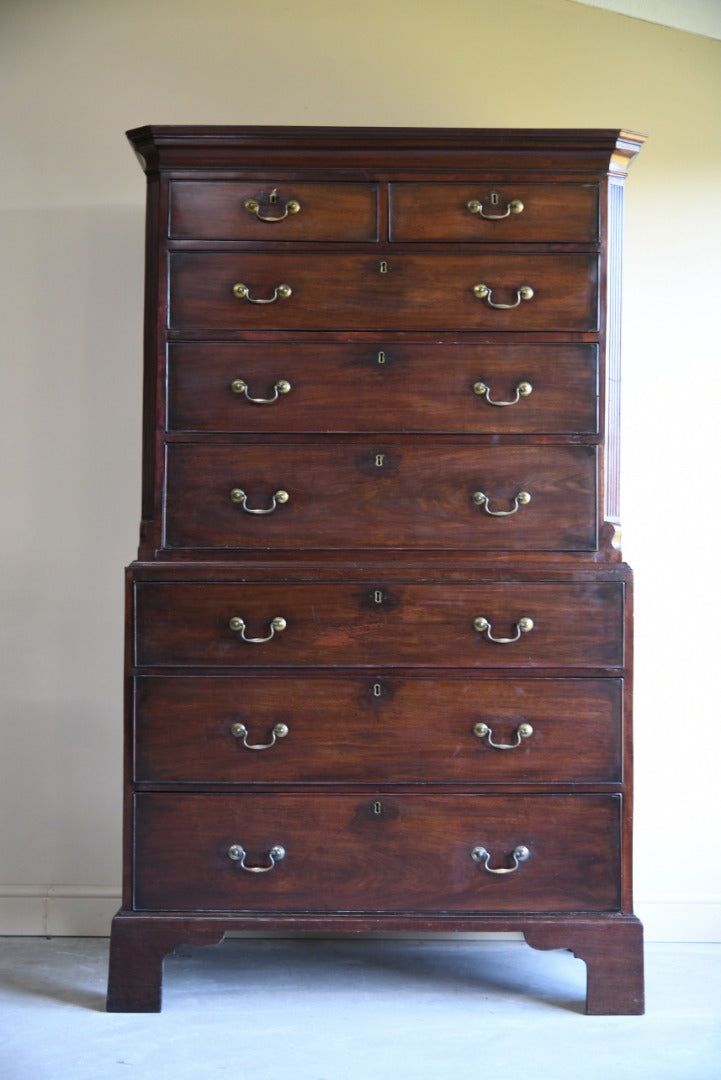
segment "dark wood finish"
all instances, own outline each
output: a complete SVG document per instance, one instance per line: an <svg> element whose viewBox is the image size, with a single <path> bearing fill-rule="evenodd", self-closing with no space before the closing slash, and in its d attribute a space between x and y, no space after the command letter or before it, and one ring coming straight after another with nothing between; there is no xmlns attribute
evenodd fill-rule
<svg viewBox="0 0 721 1080"><path fill-rule="evenodd" d="M198 182L176 180L171 183L169 233L173 239L208 239L227 240L364 242L378 240L378 187L373 184L343 183L310 183L294 181L279 189L275 182L253 181L240 182L206 181ZM258 201L260 215L280 220L264 221L243 207L247 199ZM300 204L300 211L286 213L286 204L292 200Z"/></svg>
<svg viewBox="0 0 721 1080"><path fill-rule="evenodd" d="M631 574L618 549L619 333L622 184L643 138L624 131L482 131L411 129L153 127L128 133L148 177L142 524L139 558L127 571L124 905L113 922L108 1002L112 1011L160 1009L163 958L178 945L219 943L227 931L333 932L520 931L534 948L570 948L587 963L589 1013L637 1013L643 1010L642 932L632 910ZM472 626L479 614L505 639L525 615L535 626L515 642L495 643ZM264 873L246 873L227 851L240 842L250 867L265 867L271 846L282 843L287 855ZM510 509L519 489L532 495L513 515L493 518L472 503L478 489L489 495L491 509ZM229 496L235 486L247 492L249 509L265 509L280 488L291 496L269 515L248 515ZM516 197L524 210L489 222L467 210L472 197L501 212ZM282 281L293 293L266 305L233 296L238 281L263 301ZM268 642L247 642L228 623L241 615L249 637L266 637L275 615L288 621ZM533 286L533 298L497 310L472 292L482 282L498 304L514 304L520 285ZM270 404L251 403L230 386L243 378L252 397L272 397L281 378L291 387ZM521 381L534 388L513 405L495 406L472 389L482 380L496 401L512 400ZM277 221L262 222L242 206L249 197ZM490 851L493 874L470 855L478 845ZM514 848L524 843L531 854L513 870ZM516 747L522 722L534 728Z"/></svg>
<svg viewBox="0 0 721 1080"><path fill-rule="evenodd" d="M597 256L592 254L443 254L435 255L401 254L390 256L375 254L300 253L294 250L271 254L174 252L170 255L169 326L172 330L229 330L288 329L366 330L371 316L375 331L389 330L594 331L598 326ZM498 310L474 296L473 287L481 282L492 289L492 300L499 304L515 304L519 287L530 284L536 295L511 310ZM245 283L254 299L269 300L282 282L293 289L291 297L260 305L233 296L234 284ZM379 269L385 258L387 273Z"/></svg>
<svg viewBox="0 0 721 1080"><path fill-rule="evenodd" d="M384 672L363 677L315 676L277 677L140 676L135 680L135 781L141 783L217 784L360 783L448 784L571 783L621 783L622 683L616 679L506 679L402 677ZM495 744L514 745L520 724L531 724L534 733L511 751L495 749L473 731L479 721L489 725ZM285 723L289 733L264 751L248 750L231 729L239 722L246 727L248 744L272 743L274 726Z"/></svg>
<svg viewBox="0 0 721 1080"><path fill-rule="evenodd" d="M530 795L522 798L479 795L399 795L378 792L363 796L325 793L321 795L245 794L242 800L227 795L146 793L135 796L136 853L135 904L138 910L379 911L611 911L619 909L619 797L615 795ZM265 873L245 872L227 853L232 844L242 845L250 868L270 865L268 853L276 844L285 848L285 857ZM494 874L491 870L512 868L514 848L526 844L532 855L512 873ZM489 870L474 861L470 853L480 845L490 853Z"/></svg>
<svg viewBox="0 0 721 1080"><path fill-rule="evenodd" d="M162 967L165 956L180 945L211 945L221 942L226 930L197 922L181 923L177 920L139 920L126 916L121 912L113 919L109 963L109 987L107 1001L107 1012L159 1012L161 1008L162 990Z"/></svg>
<svg viewBox="0 0 721 1080"><path fill-rule="evenodd" d="M136 586L135 661L138 666L280 667L417 667L505 669L554 667L604 669L617 674L624 664L624 588L622 582L566 583L405 584L380 582L371 589L365 584L208 584L169 581L165 583L143 583ZM491 622L493 637L514 637L518 620L526 616L534 620L534 629L510 644L498 644L474 629L473 620L482 614ZM235 615L245 620L247 637L267 637L272 619L279 615L287 621L287 628L262 645L247 643L228 624Z"/></svg>
<svg viewBox="0 0 721 1080"><path fill-rule="evenodd" d="M273 169L272 178L322 173L347 180L354 169L362 180L370 173L428 174L429 180L464 175L472 177L485 176L496 182L504 172L540 181L603 180L608 174L622 178L647 137L634 132L615 129L498 129L317 126L248 126L146 125L126 133L146 173L152 177L157 171L196 170L204 179L217 178L219 168L267 179Z"/></svg>
<svg viewBox="0 0 721 1080"><path fill-rule="evenodd" d="M162 996L162 973L164 957L182 944L202 946L218 945L228 931L273 931L279 929L300 934L317 931L327 924L328 915L299 914L212 916L129 913L120 912L114 919L111 943L108 1012L160 1012ZM482 915L482 928L490 932L509 931L523 932L529 946L539 949L567 949L587 964L588 990L583 1006L589 1015L641 1015L644 1011L643 967L633 961L643 950L642 926L635 917L576 915L569 921L555 916ZM478 929L477 916L457 915L428 917L408 913L401 915L334 915L334 925L346 934L376 931L396 932L410 929L417 933L448 930L449 926L460 932Z"/></svg>
<svg viewBox="0 0 721 1080"><path fill-rule="evenodd" d="M167 548L283 548L308 549L366 547L419 549L594 550L597 545L596 502L596 449L591 446L547 446L542 459L534 447L410 446L385 439L370 443L336 441L298 444L289 442L270 448L262 441L231 446L175 443L167 447L166 540ZM275 491L285 490L291 498L269 514L251 514L230 498L236 487L246 492L248 509L270 509ZM515 497L524 490L532 500L507 516L493 516L472 500L478 490L487 495L489 509L507 513L515 508Z"/></svg>
<svg viewBox="0 0 721 1080"><path fill-rule="evenodd" d="M568 949L587 964L587 986L586 1013L600 1015L640 1015L644 1014L643 933L641 923L634 918L604 922L578 921L560 933L558 923L538 923L524 931L527 942L536 949Z"/></svg>
<svg viewBox="0 0 721 1080"><path fill-rule="evenodd" d="M250 583L338 583L345 585L352 581L373 589L379 582L392 583L468 584L513 582L520 583L596 584L606 582L622 585L627 597L631 595L633 578L627 565L618 560L606 561L586 555L578 559L552 553L523 557L523 553L513 553L519 564L509 577L507 552L454 552L452 562L444 550L421 552L398 551L391 554L373 549L365 549L359 559L357 551L342 550L307 552L300 559L293 549L275 552L248 550L243 555L241 575L237 553L215 559L205 558L201 561L183 556L174 561L165 558L135 561L125 570L131 586L169 581L225 584ZM632 612L630 605L624 618L630 619Z"/></svg>
<svg viewBox="0 0 721 1080"><path fill-rule="evenodd" d="M168 349L168 430L177 432L350 433L379 432L493 434L567 434L595 435L598 431L596 346L564 343L496 346L487 344L466 346L446 341L427 345L400 343L394 338L381 344L277 342L176 342ZM269 404L254 404L230 388L237 378L247 383L249 397L273 399L277 380L289 381L292 389ZM489 385L491 401L512 402L519 384L529 381L533 392L511 406L493 405L472 390L477 381Z"/></svg>
<svg viewBox="0 0 721 1080"><path fill-rule="evenodd" d="M472 183L456 184L432 183L394 183L389 186L390 212L390 235L393 240L407 242L441 241L492 243L541 242L591 243L598 239L599 205L597 185L543 184L527 185L522 182L496 182L485 177ZM470 212L467 203L474 200L482 203L484 215L496 215L496 221ZM521 200L524 209L519 213L511 212L504 217L512 200Z"/></svg>

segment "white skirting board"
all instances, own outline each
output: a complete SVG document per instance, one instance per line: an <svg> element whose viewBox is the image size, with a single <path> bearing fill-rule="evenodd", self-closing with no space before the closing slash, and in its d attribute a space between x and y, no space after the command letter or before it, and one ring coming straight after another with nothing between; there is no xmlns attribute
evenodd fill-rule
<svg viewBox="0 0 721 1080"><path fill-rule="evenodd" d="M14 886L0 885L0 936L53 936L103 937L109 935L111 919L120 907L120 892L116 886L92 885ZM721 943L721 903L692 901L687 902L652 900L637 902L636 912L644 924L646 940L658 942L688 942ZM458 938L456 934L449 933L433 937ZM463 934L464 938L498 936Z"/></svg>
<svg viewBox="0 0 721 1080"><path fill-rule="evenodd" d="M110 921L120 906L120 892L117 886L77 885L27 886L11 886L1 885L0 890L0 936L107 936L110 931Z"/></svg>

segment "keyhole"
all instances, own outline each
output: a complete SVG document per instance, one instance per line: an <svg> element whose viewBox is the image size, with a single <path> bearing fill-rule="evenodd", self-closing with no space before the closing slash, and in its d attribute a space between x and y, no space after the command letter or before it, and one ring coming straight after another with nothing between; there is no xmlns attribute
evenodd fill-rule
<svg viewBox="0 0 721 1080"><path fill-rule="evenodd" d="M385 260L381 260L379 264L379 271L382 275L388 273L389 269L389 263Z"/></svg>
<svg viewBox="0 0 721 1080"><path fill-rule="evenodd" d="M379 605L383 603L383 592L379 589L375 589L373 595L374 603L379 604Z"/></svg>
<svg viewBox="0 0 721 1080"><path fill-rule="evenodd" d="M372 693L374 697L379 698L382 696L382 684L377 682L373 684L372 689Z"/></svg>
<svg viewBox="0 0 721 1080"><path fill-rule="evenodd" d="M499 193L495 191L491 193L490 198L491 205L495 206L499 204L500 198Z"/></svg>
<svg viewBox="0 0 721 1080"><path fill-rule="evenodd" d="M376 800L373 804L373 814L377 816L382 815L383 809L381 800Z"/></svg>
<svg viewBox="0 0 721 1080"><path fill-rule="evenodd" d="M375 455L375 466L381 468L384 466L384 460L386 455L384 453L380 453Z"/></svg>
<svg viewBox="0 0 721 1080"><path fill-rule="evenodd" d="M269 202L272 204L276 203L278 199L278 192L276 187L270 193L269 198Z"/></svg>
<svg viewBox="0 0 721 1080"><path fill-rule="evenodd" d="M377 364L382 365L386 363L386 356L385 352L381 350L377 355Z"/></svg>

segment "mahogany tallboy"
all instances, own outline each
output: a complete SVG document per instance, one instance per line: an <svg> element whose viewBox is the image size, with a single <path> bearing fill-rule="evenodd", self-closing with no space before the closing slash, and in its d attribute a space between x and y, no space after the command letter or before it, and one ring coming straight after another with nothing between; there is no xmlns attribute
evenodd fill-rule
<svg viewBox="0 0 721 1080"><path fill-rule="evenodd" d="M619 552L618 475L622 199L626 172L645 137L617 130L473 130L234 127L145 127L128 133L148 183L142 524L138 560L127 569L125 860L124 900L112 928L108 1010L158 1011L164 956L181 944L217 944L228 931L338 932L517 931L536 949L569 948L586 963L588 1013L640 1013L643 1009L642 929L631 908L631 574Z"/></svg>

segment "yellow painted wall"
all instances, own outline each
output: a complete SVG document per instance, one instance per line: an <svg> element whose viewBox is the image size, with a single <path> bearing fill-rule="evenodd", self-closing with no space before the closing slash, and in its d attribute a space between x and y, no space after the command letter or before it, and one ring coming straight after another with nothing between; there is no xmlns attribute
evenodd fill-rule
<svg viewBox="0 0 721 1080"><path fill-rule="evenodd" d="M720 937L719 861L710 859L720 724L715 684L720 649L719 498L721 363L717 326L721 205L721 43L562 0L269 0L24 0L0 9L0 114L2 120L0 314L2 333L2 587L0 815L0 932L105 932L119 883L120 829L122 566L134 557L139 511L140 365L144 180L122 133L144 123L210 123L625 127L648 132L651 138L631 172L627 195L623 492L626 554L637 571L637 905L653 937Z"/></svg>

